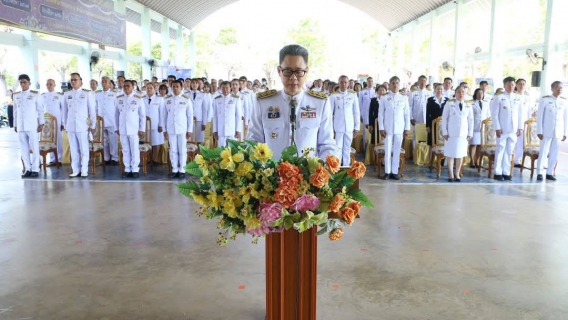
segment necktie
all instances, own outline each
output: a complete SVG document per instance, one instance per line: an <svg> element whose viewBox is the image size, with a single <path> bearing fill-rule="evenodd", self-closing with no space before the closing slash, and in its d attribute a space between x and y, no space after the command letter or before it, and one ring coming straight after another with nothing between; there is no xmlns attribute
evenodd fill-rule
<svg viewBox="0 0 568 320"><path fill-rule="evenodd" d="M460 101L459 106L461 112L462 110L462 104Z"/></svg>
<svg viewBox="0 0 568 320"><path fill-rule="evenodd" d="M295 139L296 119L296 110L297 102L295 98L293 96L290 101L290 122L292 131L292 135L291 144L294 145L295 143Z"/></svg>
<svg viewBox="0 0 568 320"><path fill-rule="evenodd" d="M148 98L148 104L152 103L151 102L151 98Z"/></svg>
<svg viewBox="0 0 568 320"><path fill-rule="evenodd" d="M194 92L193 95L193 100L197 99L196 98L196 92Z"/></svg>

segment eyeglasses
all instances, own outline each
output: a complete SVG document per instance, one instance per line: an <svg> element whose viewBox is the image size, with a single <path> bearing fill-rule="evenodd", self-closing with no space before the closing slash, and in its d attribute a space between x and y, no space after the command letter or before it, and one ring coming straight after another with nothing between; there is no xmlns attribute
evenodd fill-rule
<svg viewBox="0 0 568 320"><path fill-rule="evenodd" d="M287 77L294 75L299 78L305 76L305 75L307 72L307 70L299 69L295 70L289 69L281 69L282 74Z"/></svg>
<svg viewBox="0 0 568 320"><path fill-rule="evenodd" d="M74 78L70 79L70 81L74 82L72 81L78 81L81 79L72 79Z"/></svg>

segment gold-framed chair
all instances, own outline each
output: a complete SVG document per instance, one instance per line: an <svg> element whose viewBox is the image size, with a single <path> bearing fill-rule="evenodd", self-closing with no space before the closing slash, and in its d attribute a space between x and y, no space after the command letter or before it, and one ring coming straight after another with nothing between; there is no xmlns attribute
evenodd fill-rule
<svg viewBox="0 0 568 320"><path fill-rule="evenodd" d="M415 144L413 152L413 160L414 164L419 166L424 165L429 165L429 147L427 144L428 133L426 129L426 123L416 123L414 127L415 137Z"/></svg>
<svg viewBox="0 0 568 320"><path fill-rule="evenodd" d="M431 173L433 167L434 157L436 162L437 176L439 178L441 174L442 160L446 158L444 154L445 140L442 131L442 117L439 117L432 121L432 128L431 132L432 138L432 148L431 146L430 151L429 168Z"/></svg>
<svg viewBox="0 0 568 320"><path fill-rule="evenodd" d="M96 175L96 157L100 155L100 162L104 169L106 169L106 165L104 161L104 118L100 116L96 116L96 122L95 131L92 136L92 140L89 141L89 155L91 163L92 173Z"/></svg>
<svg viewBox="0 0 568 320"><path fill-rule="evenodd" d="M44 174L46 174L46 169L47 165L46 158L49 153L54 153L56 161L56 166L59 170L59 165L57 147L58 124L57 119L52 115L46 112L44 115L45 122L44 123L43 129L40 134L39 149L40 156L41 156L43 161L40 163L40 167L43 165Z"/></svg>
<svg viewBox="0 0 568 320"><path fill-rule="evenodd" d="M523 151L522 164L520 170L521 174L523 172L526 157L529 157L531 161L531 171L530 178L534 176L535 162L539 157L540 145L540 140L537 134L537 127L536 118L532 118L524 122L524 130Z"/></svg>
<svg viewBox="0 0 568 320"><path fill-rule="evenodd" d="M187 141L186 145L187 153L187 162L190 162L194 160L196 155L199 153L199 147L200 143L197 141L200 128L198 128L198 123L196 118L194 116L193 123L193 128L194 128L191 139Z"/></svg>
<svg viewBox="0 0 568 320"><path fill-rule="evenodd" d="M375 122L374 132L375 136L375 145L373 149L375 155L376 165L378 169L378 176L381 177L381 169L385 156L385 148L383 139L382 135L380 135L378 127L378 119L376 119ZM405 154L406 154L405 150L401 146L399 155L400 159L399 172L401 177L404 177L404 169L406 158ZM393 154L394 157L394 151Z"/></svg>
<svg viewBox="0 0 568 320"><path fill-rule="evenodd" d="M151 143L152 139L152 129L151 118L148 116L146 116L145 131L144 135L140 141L144 143L139 144L140 159L142 166L142 172L147 176L147 165L150 160L151 164L152 147Z"/></svg>
<svg viewBox="0 0 568 320"><path fill-rule="evenodd" d="M496 154L497 146L497 136L493 124L491 117L483 120L481 126L481 147L479 152L478 161L478 173L480 173L482 168L488 171L487 177L490 179L493 173L493 168ZM515 157L513 152L511 159L511 171L511 176L513 175L514 161ZM487 157L488 161L488 165L487 168L482 167L483 157Z"/></svg>

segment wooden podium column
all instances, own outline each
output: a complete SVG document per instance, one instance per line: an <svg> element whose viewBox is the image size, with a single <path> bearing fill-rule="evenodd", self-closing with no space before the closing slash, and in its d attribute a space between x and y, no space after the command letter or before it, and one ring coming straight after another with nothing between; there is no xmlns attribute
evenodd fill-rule
<svg viewBox="0 0 568 320"><path fill-rule="evenodd" d="M278 233L272 233L266 236L266 298L267 320L316 320L317 254L317 226L299 234L294 228Z"/></svg>

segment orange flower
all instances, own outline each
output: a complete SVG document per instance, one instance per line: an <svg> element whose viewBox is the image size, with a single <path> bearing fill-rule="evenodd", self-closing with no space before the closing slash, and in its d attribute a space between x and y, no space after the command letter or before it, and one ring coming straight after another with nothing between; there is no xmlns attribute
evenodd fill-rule
<svg viewBox="0 0 568 320"><path fill-rule="evenodd" d="M354 221L356 216L355 212L352 208L346 207L340 211L339 216L343 218L347 224L351 225Z"/></svg>
<svg viewBox="0 0 568 320"><path fill-rule="evenodd" d="M318 188L321 188L326 185L330 177L330 173L326 170L320 165L316 170L314 174L310 176L309 181L311 184Z"/></svg>
<svg viewBox="0 0 568 320"><path fill-rule="evenodd" d="M298 179L294 178L289 178L291 179L281 179L279 183L279 187L284 188L297 189L300 181Z"/></svg>
<svg viewBox="0 0 568 320"><path fill-rule="evenodd" d="M344 232L342 228L337 228L330 232L329 237L330 240L333 241L342 239L343 234Z"/></svg>
<svg viewBox="0 0 568 320"><path fill-rule="evenodd" d="M332 200L328 208L330 211L335 212L337 213L343 205L345 201L345 198L340 194L336 194L334 198Z"/></svg>
<svg viewBox="0 0 568 320"><path fill-rule="evenodd" d="M283 179L287 179L294 178L302 179L302 175L301 170L300 168L287 162L282 162L284 163L279 164L277 168L277 172L279 177Z"/></svg>
<svg viewBox="0 0 568 320"><path fill-rule="evenodd" d="M362 162L354 161L347 173L347 175L355 179L360 179L365 175L366 169L365 165Z"/></svg>
<svg viewBox="0 0 568 320"><path fill-rule="evenodd" d="M326 167L332 174L336 174L340 169L340 159L335 156L331 155L327 155L326 158Z"/></svg>
<svg viewBox="0 0 568 320"><path fill-rule="evenodd" d="M285 208L289 208L295 202L299 195L297 189L285 187L286 186L281 186L283 187L278 187L275 191L274 198L277 202L281 203Z"/></svg>
<svg viewBox="0 0 568 320"><path fill-rule="evenodd" d="M355 201L350 201L347 205L347 207L353 209L354 212L356 217L359 216L359 213L362 206L359 202Z"/></svg>

